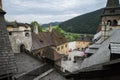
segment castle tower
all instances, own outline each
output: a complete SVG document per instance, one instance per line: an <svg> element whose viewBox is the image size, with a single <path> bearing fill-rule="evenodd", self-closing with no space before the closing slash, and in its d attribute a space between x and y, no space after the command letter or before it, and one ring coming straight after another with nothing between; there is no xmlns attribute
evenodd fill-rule
<svg viewBox="0 0 120 80"><path fill-rule="evenodd" d="M109 35L109 30L113 29L117 29L120 28L120 11L119 0L107 0L107 3L105 9L104 7L104 11L101 17L102 17L102 35L104 39L108 37Z"/></svg>
<svg viewBox="0 0 120 80"><path fill-rule="evenodd" d="M119 0L108 0L107 3L106 7L118 7L119 5Z"/></svg>
<svg viewBox="0 0 120 80"><path fill-rule="evenodd" d="M3 80L7 80L9 77L10 80L12 79L10 79L13 74L16 70L15 62L14 55L12 51L12 50L9 39L8 34L6 28L5 21L4 17L5 13L2 9L2 2L1 4L2 0L0 0L0 80L3 78L5 79Z"/></svg>
<svg viewBox="0 0 120 80"><path fill-rule="evenodd" d="M107 3L106 8L105 6L104 11L102 15L102 23L107 23L107 25L111 26L113 28L119 27L120 23L120 11L119 0L108 0Z"/></svg>

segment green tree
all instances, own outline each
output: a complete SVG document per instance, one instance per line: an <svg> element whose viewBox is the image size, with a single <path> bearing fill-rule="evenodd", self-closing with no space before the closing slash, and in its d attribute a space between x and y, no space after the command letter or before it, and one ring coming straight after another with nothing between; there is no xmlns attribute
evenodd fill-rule
<svg viewBox="0 0 120 80"><path fill-rule="evenodd" d="M42 32L42 28L38 22L37 21L33 21L32 23L31 21L31 28L33 32L34 26L38 26L38 31L41 32Z"/></svg>
<svg viewBox="0 0 120 80"><path fill-rule="evenodd" d="M63 30L59 27L54 28L52 29L54 30L63 36L65 36L65 34Z"/></svg>

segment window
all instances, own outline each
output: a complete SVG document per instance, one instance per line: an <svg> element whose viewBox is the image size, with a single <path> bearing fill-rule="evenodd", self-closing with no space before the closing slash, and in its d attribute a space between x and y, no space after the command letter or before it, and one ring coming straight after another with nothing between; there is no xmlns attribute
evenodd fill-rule
<svg viewBox="0 0 120 80"><path fill-rule="evenodd" d="M30 36L29 33L25 33L25 36L28 37Z"/></svg>
<svg viewBox="0 0 120 80"><path fill-rule="evenodd" d="M12 35L12 32L9 32L9 35Z"/></svg>
<svg viewBox="0 0 120 80"><path fill-rule="evenodd" d="M61 46L61 50L62 49L65 47Z"/></svg>
<svg viewBox="0 0 120 80"><path fill-rule="evenodd" d="M60 48L57 48L57 51L60 51Z"/></svg>
<svg viewBox="0 0 120 80"><path fill-rule="evenodd" d="M64 46L67 47L67 44Z"/></svg>

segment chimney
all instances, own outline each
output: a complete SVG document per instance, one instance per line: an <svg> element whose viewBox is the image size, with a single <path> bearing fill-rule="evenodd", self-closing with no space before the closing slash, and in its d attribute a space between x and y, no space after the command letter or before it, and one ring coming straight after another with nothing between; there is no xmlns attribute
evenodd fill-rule
<svg viewBox="0 0 120 80"><path fill-rule="evenodd" d="M0 7L2 10L2 0L0 0Z"/></svg>
<svg viewBox="0 0 120 80"><path fill-rule="evenodd" d="M36 34L38 34L38 27L36 23L35 24L33 32Z"/></svg>
<svg viewBox="0 0 120 80"><path fill-rule="evenodd" d="M47 31L52 32L52 28L50 23L49 28L49 30Z"/></svg>
<svg viewBox="0 0 120 80"><path fill-rule="evenodd" d="M103 41L107 39L109 36L109 34L110 26L106 24L108 23L104 22L104 24L102 26L102 37Z"/></svg>

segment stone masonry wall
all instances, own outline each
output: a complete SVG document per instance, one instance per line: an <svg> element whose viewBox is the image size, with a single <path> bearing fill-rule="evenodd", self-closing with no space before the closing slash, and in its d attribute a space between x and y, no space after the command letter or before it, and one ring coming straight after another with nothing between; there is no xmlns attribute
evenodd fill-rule
<svg viewBox="0 0 120 80"><path fill-rule="evenodd" d="M20 47L22 44L25 45L25 48L30 51L31 49L32 44L31 31L27 32L21 31L19 32L13 32L12 35L9 35L10 40L12 47L14 53L20 53ZM25 33L29 33L29 36L25 36Z"/></svg>

